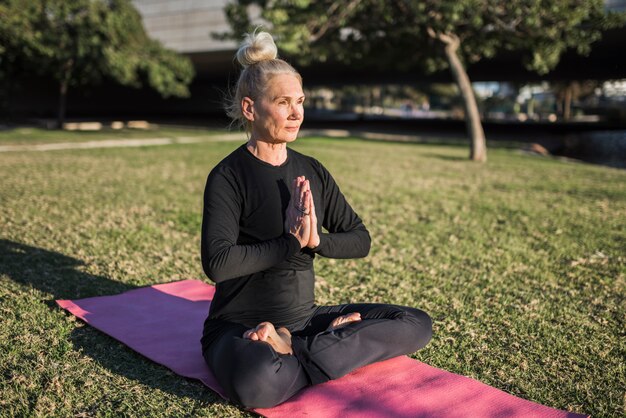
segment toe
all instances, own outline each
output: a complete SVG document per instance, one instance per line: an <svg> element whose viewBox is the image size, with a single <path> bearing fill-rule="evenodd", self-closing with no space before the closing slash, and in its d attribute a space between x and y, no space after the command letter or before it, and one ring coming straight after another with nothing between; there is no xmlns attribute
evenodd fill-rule
<svg viewBox="0 0 626 418"><path fill-rule="evenodd" d="M266 339L271 336L273 328L270 323L261 323L257 328L257 334L260 340L264 341L268 340Z"/></svg>

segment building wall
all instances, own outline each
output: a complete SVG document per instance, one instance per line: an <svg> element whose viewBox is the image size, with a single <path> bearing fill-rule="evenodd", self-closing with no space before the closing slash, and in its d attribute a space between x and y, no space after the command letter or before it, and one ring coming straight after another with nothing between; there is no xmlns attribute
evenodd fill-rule
<svg viewBox="0 0 626 418"><path fill-rule="evenodd" d="M135 6L142 15L145 27L150 36L161 41L165 46L179 52L188 54L190 53L232 50L236 48L236 43L232 41L222 41L213 39L211 33L228 31L229 27L223 9L229 0L132 0Z"/></svg>

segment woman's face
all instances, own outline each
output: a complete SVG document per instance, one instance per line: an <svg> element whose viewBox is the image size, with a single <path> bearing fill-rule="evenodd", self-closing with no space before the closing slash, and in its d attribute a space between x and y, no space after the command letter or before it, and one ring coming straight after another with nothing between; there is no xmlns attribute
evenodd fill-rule
<svg viewBox="0 0 626 418"><path fill-rule="evenodd" d="M253 110L252 131L252 138L267 142L278 143L293 142L296 138L304 116L303 104L304 100L304 94L299 79L292 74L278 74L271 79L264 95L252 103Z"/></svg>

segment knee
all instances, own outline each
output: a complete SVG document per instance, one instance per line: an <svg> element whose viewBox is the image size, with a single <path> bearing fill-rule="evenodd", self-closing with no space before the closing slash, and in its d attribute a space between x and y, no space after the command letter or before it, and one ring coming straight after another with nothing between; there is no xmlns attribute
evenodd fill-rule
<svg viewBox="0 0 626 418"><path fill-rule="evenodd" d="M415 308L407 308L405 317L410 325L411 325L413 340L414 351L418 351L427 345L432 336L432 318L425 312Z"/></svg>
<svg viewBox="0 0 626 418"><path fill-rule="evenodd" d="M282 402L285 394L281 392L280 376L278 373L281 367L281 361L279 357L273 355L258 357L258 349L253 356L245 356L236 365L231 372L228 384L228 389L225 388L230 399L246 408L267 408L272 407Z"/></svg>

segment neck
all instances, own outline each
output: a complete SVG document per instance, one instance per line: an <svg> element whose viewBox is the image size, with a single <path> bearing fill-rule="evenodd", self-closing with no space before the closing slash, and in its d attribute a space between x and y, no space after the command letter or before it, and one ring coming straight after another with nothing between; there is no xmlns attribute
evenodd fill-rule
<svg viewBox="0 0 626 418"><path fill-rule="evenodd" d="M287 158L287 148L285 142L279 143L271 143L258 140L251 138L246 145L248 150L255 156L261 160L275 166L279 166L285 162Z"/></svg>

